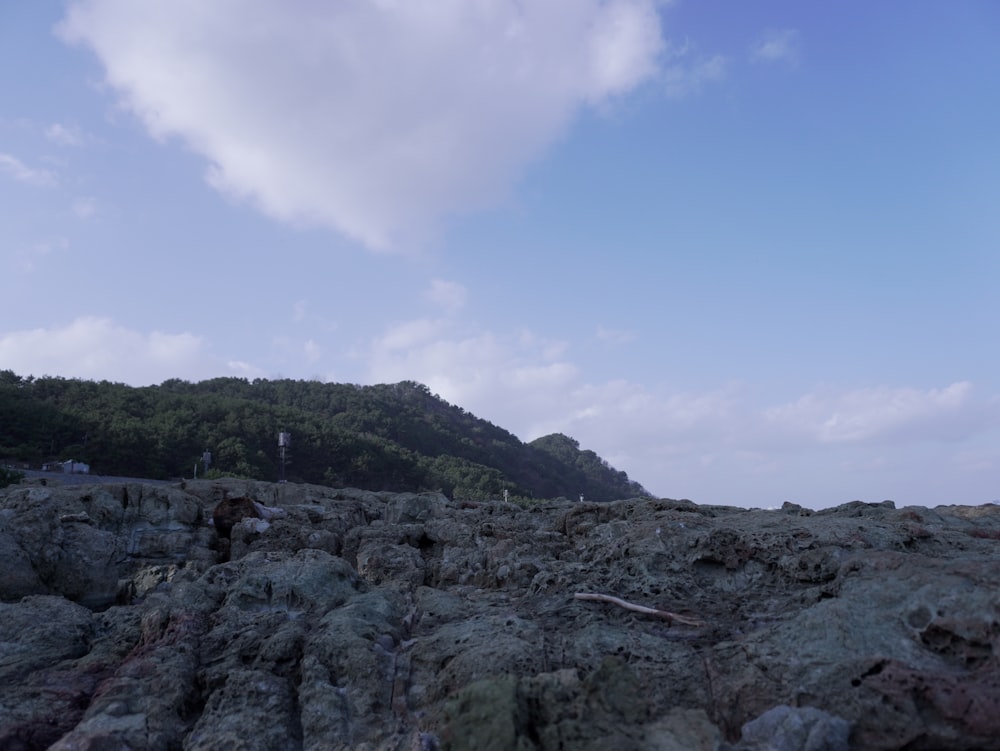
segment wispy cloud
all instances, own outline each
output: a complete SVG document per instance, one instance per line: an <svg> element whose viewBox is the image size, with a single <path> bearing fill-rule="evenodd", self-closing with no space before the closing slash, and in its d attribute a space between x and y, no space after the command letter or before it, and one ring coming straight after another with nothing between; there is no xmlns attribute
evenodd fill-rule
<svg viewBox="0 0 1000 751"><path fill-rule="evenodd" d="M303 353L307 362L312 363L319 361L323 352L323 348L314 339L308 339L303 346Z"/></svg>
<svg viewBox="0 0 1000 751"><path fill-rule="evenodd" d="M64 40L92 48L101 60L109 85L156 139L176 136L209 162L208 181L217 189L255 204L265 213L281 221L333 227L373 249L400 249L431 235L443 217L490 206L508 192L521 170L560 136L583 106L600 106L654 78L663 44L656 0L498 1L486 3L298 3L293 14L282 4L259 3L240 8L242 23L233 23L234 5L193 0L161 0L138 5L130 0L74 0L58 30Z"/></svg>
<svg viewBox="0 0 1000 751"><path fill-rule="evenodd" d="M634 341L637 337L635 332L630 330L612 328L599 325L596 331L596 337L601 341L610 343L621 344L628 343Z"/></svg>
<svg viewBox="0 0 1000 751"><path fill-rule="evenodd" d="M800 35L796 29L768 30L750 46L750 59L756 62L779 62L794 63L798 62L800 53Z"/></svg>
<svg viewBox="0 0 1000 751"><path fill-rule="evenodd" d="M250 379L265 377L266 374L264 370L254 364L241 360L231 360L226 363L227 376L228 375Z"/></svg>
<svg viewBox="0 0 1000 751"><path fill-rule="evenodd" d="M32 168L10 154L0 153L0 172L4 172L19 182L38 187L51 187L57 184L56 176L48 170Z"/></svg>
<svg viewBox="0 0 1000 751"><path fill-rule="evenodd" d="M50 255L68 250L70 244L68 238L61 235L38 242L23 250L18 254L21 270L27 272L34 272L43 260Z"/></svg>
<svg viewBox="0 0 1000 751"><path fill-rule="evenodd" d="M459 283L438 279L433 279L429 287L424 293L424 297L435 305L441 307L447 312L453 314L459 311L465 306L468 294L466 288Z"/></svg>
<svg viewBox="0 0 1000 751"><path fill-rule="evenodd" d="M663 71L661 78L666 95L675 99L698 93L707 85L719 82L725 79L727 71L728 61L724 55L715 55L707 58L699 58L689 62L684 61L671 64Z"/></svg>
<svg viewBox="0 0 1000 751"><path fill-rule="evenodd" d="M45 135L50 141L63 146L81 146L84 142L84 135L76 125L66 125L58 123L53 123L45 128Z"/></svg>
<svg viewBox="0 0 1000 751"><path fill-rule="evenodd" d="M305 299L298 299L291 305L291 321L303 328L308 329L325 335L337 330L339 326L338 321L316 312L315 306Z"/></svg>
<svg viewBox="0 0 1000 751"><path fill-rule="evenodd" d="M79 219L89 219L95 216L98 212L98 202L94 197L86 196L75 198L72 204L72 211Z"/></svg>

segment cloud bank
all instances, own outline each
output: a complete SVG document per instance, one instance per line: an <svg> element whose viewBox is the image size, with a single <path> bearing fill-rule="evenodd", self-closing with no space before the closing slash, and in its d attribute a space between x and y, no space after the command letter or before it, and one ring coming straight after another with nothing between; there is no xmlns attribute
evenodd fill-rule
<svg viewBox="0 0 1000 751"><path fill-rule="evenodd" d="M964 381L923 389L902 385L850 389L818 386L773 404L758 400L748 386L736 383L694 392L648 386L624 379L590 383L571 357L568 345L526 331L505 333L468 329L458 320L422 318L396 323L374 340L365 356L368 382L421 381L442 397L529 440L555 431L569 434L655 493L710 503L769 505L792 499L811 505L831 505L874 493L867 501L895 497L903 503L956 502L954 497L933 497L944 471L954 492L962 492L959 479L971 472L995 471L1000 462L990 438L1000 432L1000 403ZM605 337L604 345L612 349L619 343Z"/></svg>
<svg viewBox="0 0 1000 751"><path fill-rule="evenodd" d="M205 355L206 343L201 337L190 333L139 332L120 325L107 318L84 315L63 326L15 331L0 334L0 365L20 375L48 375L128 383L132 385L150 385L176 376L196 380L219 375L225 368Z"/></svg>
<svg viewBox="0 0 1000 751"><path fill-rule="evenodd" d="M57 30L65 41L93 49L121 103L158 139L176 138L209 161L207 180L221 192L250 201L269 216L288 222L332 227L374 249L397 249L428 235L444 216L486 207L504 196L520 172L562 133L581 107L601 105L632 90L656 75L663 43L656 0L481 0L431 0L322 3L299 0L277 3L247 3L242 0L74 0Z"/></svg>

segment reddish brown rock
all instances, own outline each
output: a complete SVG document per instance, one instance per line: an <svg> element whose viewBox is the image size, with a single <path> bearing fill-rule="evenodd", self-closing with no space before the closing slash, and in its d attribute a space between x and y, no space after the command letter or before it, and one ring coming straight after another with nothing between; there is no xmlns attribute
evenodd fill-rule
<svg viewBox="0 0 1000 751"><path fill-rule="evenodd" d="M213 524L220 538L230 539L233 527L244 518L261 518L261 514L253 500L246 496L235 498L225 498L217 504L212 514Z"/></svg>

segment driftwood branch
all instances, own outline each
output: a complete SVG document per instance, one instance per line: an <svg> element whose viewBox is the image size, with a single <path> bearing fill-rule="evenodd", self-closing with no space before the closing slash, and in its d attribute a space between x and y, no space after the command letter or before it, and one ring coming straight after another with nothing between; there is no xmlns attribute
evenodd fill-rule
<svg viewBox="0 0 1000 751"><path fill-rule="evenodd" d="M676 614L632 603L611 595L592 593L574 593L574 599L605 602L613 604L627 610L662 619L670 623L676 622L683 625L694 626L704 625L701 621Z"/></svg>

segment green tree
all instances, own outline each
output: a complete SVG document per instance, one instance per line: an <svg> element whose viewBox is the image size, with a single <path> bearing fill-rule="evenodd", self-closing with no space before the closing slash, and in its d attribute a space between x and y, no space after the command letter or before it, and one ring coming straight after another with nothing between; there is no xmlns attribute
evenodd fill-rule
<svg viewBox="0 0 1000 751"><path fill-rule="evenodd" d="M20 483L24 478L24 473L5 467L0 467L0 489L11 485Z"/></svg>
<svg viewBox="0 0 1000 751"><path fill-rule="evenodd" d="M48 377L24 379L11 371L0 371L0 454L28 462L70 458L86 461L102 473L163 479L188 475L197 457L206 449L213 453L215 471L263 479L278 477L278 430L289 430L294 438L286 475L290 481L337 484L393 491L436 489L469 498L499 497L505 488L515 495L538 498L584 495L598 501L646 494L642 487L567 436L556 434L525 444L508 432L440 399L425 386L411 381L370 386L309 381L221 378L195 383L172 378L159 386L135 388L123 384Z"/></svg>

